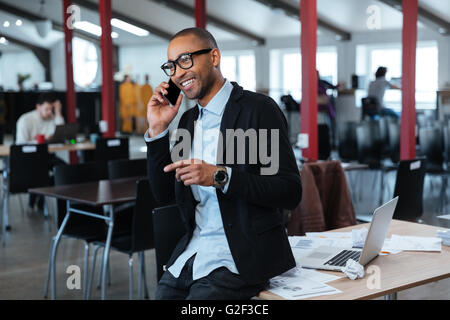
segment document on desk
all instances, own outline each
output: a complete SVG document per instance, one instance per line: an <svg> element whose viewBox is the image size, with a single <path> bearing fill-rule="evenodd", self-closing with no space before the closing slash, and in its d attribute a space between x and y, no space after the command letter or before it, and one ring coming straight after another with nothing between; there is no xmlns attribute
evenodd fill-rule
<svg viewBox="0 0 450 320"><path fill-rule="evenodd" d="M390 246L399 250L406 251L417 251L436 252L440 252L441 250L442 239L435 237L424 237L408 236L392 235L390 242Z"/></svg>
<svg viewBox="0 0 450 320"><path fill-rule="evenodd" d="M335 288L325 284L302 277L297 280L290 282L285 282L278 280L271 281L270 284L269 291L282 297L286 299L294 300L299 299L304 299L312 297L327 295L331 295L341 293L341 291Z"/></svg>
<svg viewBox="0 0 450 320"><path fill-rule="evenodd" d="M268 290L287 299L303 299L316 296L336 294L341 292L341 291L325 284L328 282L341 278L342 277L322 273L314 270L299 268L301 267L295 267L279 276L275 277L270 280L270 286Z"/></svg>
<svg viewBox="0 0 450 320"><path fill-rule="evenodd" d="M338 233L335 235L332 233L306 233L306 236L289 237L289 241L292 248L307 249L314 249L320 246L329 246L347 248L351 248L353 244L352 241L351 232L347 233Z"/></svg>

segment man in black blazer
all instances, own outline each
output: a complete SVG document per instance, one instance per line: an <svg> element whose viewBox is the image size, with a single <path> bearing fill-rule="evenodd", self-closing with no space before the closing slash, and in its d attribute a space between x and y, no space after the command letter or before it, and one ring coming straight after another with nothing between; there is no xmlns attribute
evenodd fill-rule
<svg viewBox="0 0 450 320"><path fill-rule="evenodd" d="M231 83L222 76L220 69L220 52L212 35L204 29L192 28L180 31L171 40L168 49L168 61L161 67L187 98L197 100L198 104L183 114L178 124L177 141L170 152L168 127L178 112L183 97L180 93L176 104L171 107L165 96L170 85L164 82L157 87L148 104L148 116L149 128L144 137L147 143L148 173L153 195L161 206L176 202L179 206L187 231L186 235L180 240L167 264L168 268L159 282L156 295L156 299L249 299L265 288L269 279L294 267L295 263L283 223L282 209L294 209L301 200L301 181L293 152L288 137L286 119L277 105L270 97L245 90L236 83ZM207 130L217 130L215 135ZM198 146L204 147L199 153Z"/></svg>

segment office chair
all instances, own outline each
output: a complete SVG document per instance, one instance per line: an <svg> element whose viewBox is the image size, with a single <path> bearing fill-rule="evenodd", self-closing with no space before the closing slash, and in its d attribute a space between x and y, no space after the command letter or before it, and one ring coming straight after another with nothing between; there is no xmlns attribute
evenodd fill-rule
<svg viewBox="0 0 450 320"><path fill-rule="evenodd" d="M108 175L109 179L116 179L130 177L143 177L147 176L147 159L135 159L131 160L123 159L118 160L112 160L108 161Z"/></svg>
<svg viewBox="0 0 450 320"><path fill-rule="evenodd" d="M95 161L97 164L100 175L100 179L108 179L108 171L107 162L111 160L124 159L129 159L129 139L126 137L122 138L100 138L96 140Z"/></svg>
<svg viewBox="0 0 450 320"><path fill-rule="evenodd" d="M384 179L385 174L391 171L396 170L396 166L387 166L382 163L382 143L379 124L374 120L368 120L360 123L357 127L357 137L358 153L359 163L366 164L369 166L369 170L374 171L379 171L380 173L379 205L382 205L383 201L383 192L385 185ZM375 189L376 178L373 182L372 190Z"/></svg>
<svg viewBox="0 0 450 320"><path fill-rule="evenodd" d="M147 179L143 179L136 182L136 203L133 211L131 228L128 233L116 235L114 232L111 241L111 249L129 255L129 300L133 299L133 254L138 252L140 263L139 297L142 299L142 282L144 282L145 296L147 300L149 296L146 279L145 256L144 251L154 248L153 223L150 211L155 208L156 202L153 197L150 188L149 183ZM88 299L90 294L96 262L96 250L94 256L93 264L88 289ZM105 247L105 240L97 241L94 244L100 247Z"/></svg>
<svg viewBox="0 0 450 320"><path fill-rule="evenodd" d="M450 173L443 165L444 163L444 158L443 154L444 150L443 143L442 131L440 127L434 126L436 127L427 127L419 129L419 145L420 155L425 156L427 160L426 165L426 175L433 176L437 176L441 177L441 189L439 199L440 199L438 211L442 213L447 203L446 196L446 190L448 182L448 177ZM430 179L430 183L432 187L432 183Z"/></svg>
<svg viewBox="0 0 450 320"><path fill-rule="evenodd" d="M107 230L107 226L104 221L88 216L76 214L71 214L69 219L66 224L62 237L65 238L72 238L85 241L84 283L83 288L83 298L86 299L87 295L87 282L88 264L90 244L95 241L101 240L106 238ZM88 182L98 181L98 171L96 163L92 162L90 163L71 165L59 165L54 167L55 186ZM57 200L57 209L56 222L58 229L61 225L66 215L66 201L62 200ZM53 250L51 250L47 280L43 297L47 297L49 281L54 262L56 257L52 255ZM73 205L74 209L85 210L88 208L92 212L93 208L86 205L78 204L80 205ZM96 213L103 214L103 208L100 207ZM53 238L51 248L55 245L55 238ZM54 288L52 288L52 296L55 296Z"/></svg>
<svg viewBox="0 0 450 320"><path fill-rule="evenodd" d="M49 170L49 156L47 144L42 144L34 145L11 145L10 150L10 155L6 163L6 167L3 172L4 182L3 190L4 194L3 199L2 240L3 247L6 241L6 232L9 221L9 195L16 194L27 193L28 189L42 187L50 185ZM44 215L47 219L49 213L45 205ZM24 213L23 203L19 200L21 207L22 213Z"/></svg>
<svg viewBox="0 0 450 320"><path fill-rule="evenodd" d="M318 127L318 159L321 160L329 160L331 154L331 150L330 133L329 126L326 124L319 124Z"/></svg>
<svg viewBox="0 0 450 320"><path fill-rule="evenodd" d="M366 117L367 116L373 119L375 116L379 114L378 107L378 100L376 97L368 96L369 97L362 98L361 101L362 110L361 117L361 121L364 121Z"/></svg>
<svg viewBox="0 0 450 320"><path fill-rule="evenodd" d="M131 160L123 159L118 160L112 160L108 161L108 175L109 179L117 179L135 177L144 178L142 177L147 177L147 159L135 159ZM118 214L115 217L114 234L121 233L128 233L131 229L133 213L135 203L129 203L116 208Z"/></svg>
<svg viewBox="0 0 450 320"><path fill-rule="evenodd" d="M410 160L404 160L400 161L398 169L394 193L393 197L400 196L393 217L395 219L411 221L415 221L423 214L423 191L426 166L426 157L421 157Z"/></svg>
<svg viewBox="0 0 450 320"><path fill-rule="evenodd" d="M166 265L170 258L178 242L187 232L184 224L182 220L178 205L177 204L157 208L153 210L153 220L154 240L157 271L157 281L159 281L166 270Z"/></svg>

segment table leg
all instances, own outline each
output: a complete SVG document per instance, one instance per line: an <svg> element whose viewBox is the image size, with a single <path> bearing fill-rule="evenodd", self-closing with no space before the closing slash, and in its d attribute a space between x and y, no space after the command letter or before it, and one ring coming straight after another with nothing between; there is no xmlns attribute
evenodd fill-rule
<svg viewBox="0 0 450 320"><path fill-rule="evenodd" d="M57 250L59 243L61 237L68 220L69 220L70 214L70 203L71 202L67 201L67 211L64 219L59 229L57 234L54 239L52 246L51 257L50 261L51 269L51 299L55 301L56 291L56 277L55 273L56 273L55 259Z"/></svg>
<svg viewBox="0 0 450 320"><path fill-rule="evenodd" d="M385 296L385 300L397 300L397 292L394 293L386 295Z"/></svg>
<svg viewBox="0 0 450 320"><path fill-rule="evenodd" d="M108 225L109 225L104 251L102 270L102 276L101 299L105 301L106 291L106 280L107 274L106 270L108 262L110 249L112 234L114 223L114 212L113 205L109 205L109 221Z"/></svg>
<svg viewBox="0 0 450 320"><path fill-rule="evenodd" d="M2 203L2 217L3 215L2 222L2 245L5 246L6 238L6 231L8 223L7 210L7 203L8 187L8 183L7 170L6 167L3 173L3 182Z"/></svg>

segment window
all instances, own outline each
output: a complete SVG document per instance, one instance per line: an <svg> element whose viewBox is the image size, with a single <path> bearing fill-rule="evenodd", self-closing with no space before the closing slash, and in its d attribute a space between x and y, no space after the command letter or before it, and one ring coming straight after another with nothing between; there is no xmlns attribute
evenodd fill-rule
<svg viewBox="0 0 450 320"><path fill-rule="evenodd" d="M388 70L386 79L401 87L402 50L400 44L390 44L388 45L362 45L357 47L357 63L356 70L357 74L366 77L366 88L368 88L370 81L374 79L374 74L379 66L385 66ZM416 109L434 109L436 106L436 92L438 85L438 51L436 42L419 42L416 53ZM401 110L401 90L386 90L384 101L385 105L397 111ZM361 98L367 95L367 90L359 90L356 102L359 107L361 103Z"/></svg>
<svg viewBox="0 0 450 320"><path fill-rule="evenodd" d="M91 85L95 78L97 73L98 67L98 56L96 47L90 42L79 38L74 37L72 42L73 50L73 63L74 81L76 85L85 88Z"/></svg>
<svg viewBox="0 0 450 320"><path fill-rule="evenodd" d="M222 53L221 66L221 70L224 77L231 81L235 81L245 89L248 90L255 91L256 87L255 70L255 57L253 53L245 52L239 53Z"/></svg>
<svg viewBox="0 0 450 320"><path fill-rule="evenodd" d="M278 102L281 95L291 94L295 100L300 101L301 99L302 77L302 66L301 55L298 50L272 50L270 54L271 83L270 96ZM337 84L337 54L336 47L318 47L316 57L316 67L319 72L321 78L328 81L333 84Z"/></svg>

